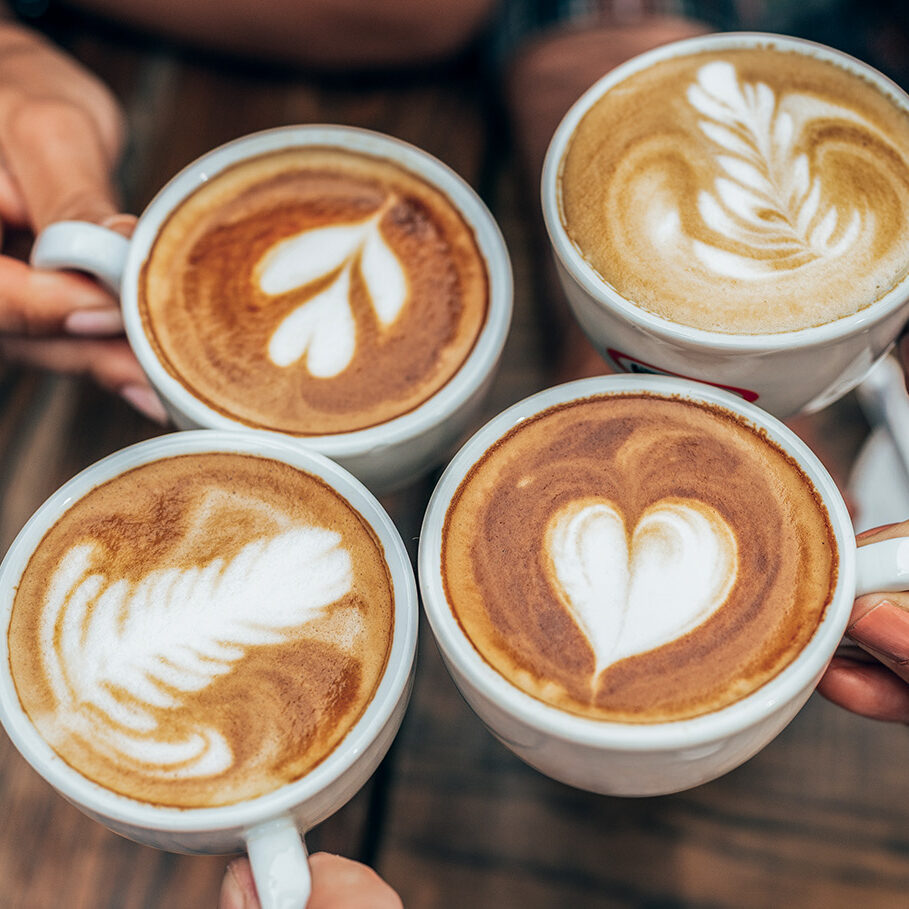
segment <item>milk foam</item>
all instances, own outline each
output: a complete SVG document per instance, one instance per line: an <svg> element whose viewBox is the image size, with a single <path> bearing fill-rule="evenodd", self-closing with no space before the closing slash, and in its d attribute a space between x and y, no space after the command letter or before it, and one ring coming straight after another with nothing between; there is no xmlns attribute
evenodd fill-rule
<svg viewBox="0 0 909 909"><path fill-rule="evenodd" d="M612 502L588 500L570 503L556 512L547 530L544 550L553 566L553 582L595 651L596 665L592 685L606 666L673 641L704 622L725 602L737 575L737 545L731 529L716 511L700 502L666 501L654 504L641 516L629 544L624 517Z"/></svg>
<svg viewBox="0 0 909 909"><path fill-rule="evenodd" d="M109 577L93 567L100 553L94 544L76 545L64 555L51 581L40 621L41 654L49 685L57 701L56 719L61 732L78 733L94 742L98 749L144 764L146 774L174 777L210 776L228 769L232 763L231 748L217 729L197 728L182 743L156 739L160 711L180 707L181 693L198 692L232 669L251 647L282 642L346 594L352 585L352 562L337 533L319 527L295 527L270 538L250 541L229 561L219 558L199 567L155 569L136 583Z"/></svg>
<svg viewBox="0 0 909 909"><path fill-rule="evenodd" d="M260 288L266 294L276 296L303 287L340 269L332 283L286 316L271 336L267 354L276 366L289 367L306 355L306 367L315 378L329 378L341 373L349 366L356 352L356 325L351 307L351 270L356 265L364 282L375 314L380 324L386 327L395 322L408 297L408 283L402 264L382 236L379 222L390 206L389 200L376 214L362 222L311 229L281 241L265 254L255 270Z"/></svg>
<svg viewBox="0 0 909 909"><path fill-rule="evenodd" d="M844 255L875 227L872 211L839 210L835 204L822 204L823 188L821 176L812 175L808 155L797 151L804 129L822 117L852 122L864 129L878 132L872 124L849 109L796 93L780 99L766 83L741 82L733 64L717 61L703 66L685 96L703 117L698 126L711 141L717 165L727 175L715 178L713 189L698 193L698 210L706 226L728 240L749 247L753 252L747 258L716 245L683 235L681 229L665 231L652 239L671 256L670 245L687 255L686 242L703 265L719 275L744 280L761 280L780 270L795 270L816 259L834 260ZM680 225L679 211L674 211L674 224Z"/></svg>
<svg viewBox="0 0 909 909"><path fill-rule="evenodd" d="M628 300L669 319L703 329L746 333L785 331L824 323L848 315L880 298L909 272L909 133L905 114L870 84L834 65L803 55L762 50L720 52L665 61L632 76L602 97L582 120L568 150L562 172L563 212L568 233L594 268Z"/></svg>

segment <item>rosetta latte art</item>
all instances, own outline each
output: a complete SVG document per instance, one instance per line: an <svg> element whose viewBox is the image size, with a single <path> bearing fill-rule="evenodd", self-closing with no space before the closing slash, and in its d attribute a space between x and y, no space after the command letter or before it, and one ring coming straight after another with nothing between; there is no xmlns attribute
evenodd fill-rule
<svg viewBox="0 0 909 909"><path fill-rule="evenodd" d="M820 325L848 316L879 300L909 274L909 116L871 82L831 62L800 53L758 48L722 50L659 61L607 89L580 121L566 152L561 173L562 213L566 231L588 263L626 300L670 321L710 331L753 334L789 331Z"/></svg>
<svg viewBox="0 0 909 909"><path fill-rule="evenodd" d="M712 190L698 193L698 209L704 225L716 235L749 247L753 254L746 258L716 244L689 237L694 254L708 268L721 275L744 279L761 279L778 270L792 270L819 258L835 259L855 246L864 232L874 229L874 211L852 208L840 211L835 203L825 204L824 184L819 174L812 175L807 153L797 151L803 122L817 116L835 116L865 129L874 128L847 108L820 110L796 96L779 99L767 83L740 83L734 65L715 61L700 68L697 83L688 88L687 99L703 117L699 127L715 146L715 162L725 175L716 177ZM679 243L680 220L678 211L670 213L658 232Z"/></svg>
<svg viewBox="0 0 909 909"><path fill-rule="evenodd" d="M64 556L50 584L40 629L46 675L57 701L56 716L62 732L89 737L97 750L144 765L145 773L170 778L213 776L229 768L233 760L230 745L217 729L200 726L182 742L158 738L159 714L181 705L181 697L204 689L220 676L229 673L250 647L282 643L290 631L302 627L347 593L352 583L351 561L337 533L313 526L290 529L270 539L250 542L229 562L219 558L199 567L155 569L136 584L112 578L93 568L96 545L76 545Z"/></svg>
<svg viewBox="0 0 909 909"><path fill-rule="evenodd" d="M354 358L356 346L356 325L351 304L351 271L357 266L364 282L374 311L381 325L386 327L394 323L407 299L407 279L401 264L382 236L380 222L394 200L389 200L370 218L354 224L333 225L305 231L280 242L265 255L257 268L259 287L266 295L277 296L301 288L337 270L337 275L329 285L295 309L281 321L269 340L268 355L275 365L286 368L306 356L306 367L315 378L330 378L344 371Z"/></svg>

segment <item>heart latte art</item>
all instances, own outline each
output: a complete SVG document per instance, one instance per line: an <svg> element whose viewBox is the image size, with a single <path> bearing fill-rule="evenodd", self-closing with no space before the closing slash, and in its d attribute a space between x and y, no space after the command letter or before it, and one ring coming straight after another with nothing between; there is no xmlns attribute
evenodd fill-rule
<svg viewBox="0 0 909 909"><path fill-rule="evenodd" d="M450 502L442 532L441 577L452 613L482 658L514 686L555 707L590 718L639 723L684 719L716 710L751 693L784 669L810 640L830 601L837 578L836 545L827 513L810 481L792 459L743 420L720 408L645 394L617 394L574 401L521 421L486 452L468 473Z"/></svg>
<svg viewBox="0 0 909 909"><path fill-rule="evenodd" d="M881 298L909 273L909 115L868 80L810 55L767 48L718 50L658 62L608 89L581 120L563 161L561 179L563 218L567 232L589 263L625 298L664 318L706 330L752 333L785 331L818 325L849 315Z"/></svg>
<svg viewBox="0 0 909 909"><path fill-rule="evenodd" d="M102 785L142 801L186 807L226 804L257 795L302 775L333 750L368 703L382 673L390 640L392 604L387 571L378 543L349 505L314 477L277 462L240 455L186 455L137 468L101 486L73 506L49 532L27 566L14 603L10 632L11 667L20 700L39 732L67 763Z"/></svg>
<svg viewBox="0 0 909 909"><path fill-rule="evenodd" d="M733 533L718 512L696 501L663 501L652 506L642 515L630 539L622 515L610 502L593 500L570 503L555 515L547 531L544 548L559 593L595 653L595 678L610 664L670 642L702 623L723 604L736 579L736 543Z"/></svg>
<svg viewBox="0 0 909 909"><path fill-rule="evenodd" d="M442 388L466 361L486 320L487 270L471 229L443 192L389 161L336 148L304 147L257 157L235 165L208 180L173 212L161 228L140 275L139 307L145 333L160 362L177 381L213 409L243 424L300 435L336 434L377 425L413 410Z"/></svg>

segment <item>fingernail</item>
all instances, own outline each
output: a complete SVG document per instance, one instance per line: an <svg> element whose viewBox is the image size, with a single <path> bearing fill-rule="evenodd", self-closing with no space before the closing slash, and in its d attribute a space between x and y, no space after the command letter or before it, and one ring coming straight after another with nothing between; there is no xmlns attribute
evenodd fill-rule
<svg viewBox="0 0 909 909"><path fill-rule="evenodd" d="M119 334L123 332L123 320L121 310L113 308L104 309L82 309L71 312L65 319L64 328L67 333L79 336L106 336Z"/></svg>
<svg viewBox="0 0 909 909"><path fill-rule="evenodd" d="M129 403L145 416L154 421L163 425L168 422L168 416L166 411L158 398L150 388L138 385L127 385L120 390L120 395Z"/></svg>
<svg viewBox="0 0 909 909"><path fill-rule="evenodd" d="M223 879L219 898L218 909L247 909L248 903L246 892L236 874L233 862L227 868Z"/></svg>
<svg viewBox="0 0 909 909"><path fill-rule="evenodd" d="M848 628L849 635L861 644L883 657L897 663L909 663L909 612L889 601L882 601Z"/></svg>
<svg viewBox="0 0 909 909"><path fill-rule="evenodd" d="M106 217L100 225L109 229L127 236L131 234L135 226L137 219L135 215L120 213Z"/></svg>

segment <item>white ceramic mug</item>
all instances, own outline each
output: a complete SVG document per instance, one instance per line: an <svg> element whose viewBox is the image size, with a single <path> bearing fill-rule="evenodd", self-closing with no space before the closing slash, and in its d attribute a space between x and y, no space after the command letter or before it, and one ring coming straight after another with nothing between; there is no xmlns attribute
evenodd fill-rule
<svg viewBox="0 0 909 909"><path fill-rule="evenodd" d="M547 775L577 787L601 793L635 796L664 794L689 788L713 779L738 766L770 742L785 727L809 697L842 639L855 597L865 592L909 589L909 537L857 548L848 511L834 482L809 448L781 423L758 408L718 389L689 381L659 376L611 376L577 381L541 392L516 404L489 422L466 443L441 477L428 506L421 535L418 566L422 602L444 660L461 693L492 733L518 756ZM515 687L487 663L467 637L448 603L441 575L442 528L451 499L469 470L496 441L521 421L555 405L597 395L645 392L722 406L763 433L797 462L826 505L838 545L839 567L835 592L813 637L790 665L754 693L717 711L681 721L644 724L628 724L589 719L557 709Z"/></svg>
<svg viewBox="0 0 909 909"><path fill-rule="evenodd" d="M694 38L667 45L634 58L605 75L572 106L556 130L546 155L541 186L543 214L561 281L575 317L599 353L619 371L664 374L696 379L732 391L781 418L822 408L855 387L892 345L909 315L909 276L864 310L822 325L788 332L761 334L728 334L689 327L652 314L620 295L584 258L566 232L561 213L561 174L565 152L581 119L600 98L630 76L664 60L707 51L764 46L805 54L830 61L874 85L909 116L909 95L870 67L842 53L813 43L777 35L749 33L725 33Z"/></svg>
<svg viewBox="0 0 909 909"><path fill-rule="evenodd" d="M436 464L471 427L494 374L510 326L513 292L511 267L504 240L489 210L466 182L440 161L412 145L379 133L342 126L308 125L273 129L243 137L207 153L176 175L157 195L142 214L130 241L110 230L84 222L59 222L46 228L35 241L31 263L40 268L73 268L91 273L120 296L127 335L140 364L178 428L237 429L245 425L210 407L165 370L144 332L138 306L139 275L162 224L186 197L220 171L242 160L278 150L302 146L336 147L387 159L426 180L444 194L470 225L487 268L489 295L486 321L470 354L456 374L442 388L415 409L379 425L345 433L300 437L300 443L341 463L374 491L384 492L408 482Z"/></svg>
<svg viewBox="0 0 909 909"><path fill-rule="evenodd" d="M263 909L290 909L305 906L312 886L302 834L338 810L363 786L388 750L402 720L412 687L417 631L416 587L410 560L394 524L370 492L338 465L275 434L259 432L195 431L167 435L123 449L87 468L53 494L21 530L0 567L0 720L16 747L33 768L71 803L112 830L139 843L171 851L194 853L229 853L248 850ZM392 647L381 681L363 714L333 751L304 777L256 798L225 806L193 809L159 807L122 796L87 779L63 761L38 733L21 706L10 673L8 631L13 599L21 574L38 543L69 505L99 484L141 464L183 454L202 452L238 452L280 460L320 477L352 505L374 531L384 551L393 586L395 608Z"/></svg>

